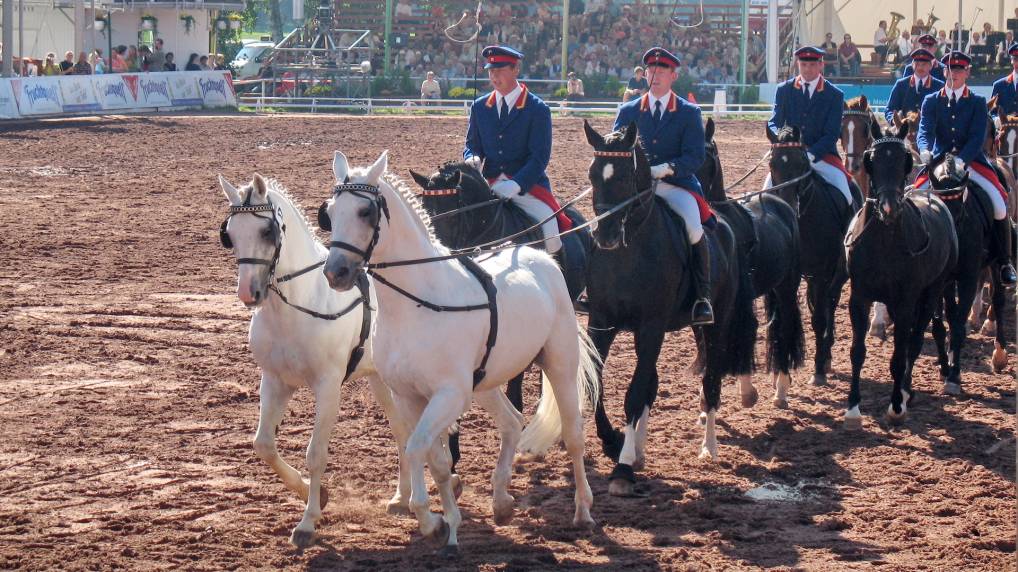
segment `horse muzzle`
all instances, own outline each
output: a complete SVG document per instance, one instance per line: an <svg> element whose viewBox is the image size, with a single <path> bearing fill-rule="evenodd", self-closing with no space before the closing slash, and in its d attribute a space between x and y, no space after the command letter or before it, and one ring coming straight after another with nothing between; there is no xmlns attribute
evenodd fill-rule
<svg viewBox="0 0 1018 572"><path fill-rule="evenodd" d="M330 252L323 270L323 272L331 288L338 291L346 291L351 289L355 284L357 275L360 269L360 263L351 259L346 253Z"/></svg>

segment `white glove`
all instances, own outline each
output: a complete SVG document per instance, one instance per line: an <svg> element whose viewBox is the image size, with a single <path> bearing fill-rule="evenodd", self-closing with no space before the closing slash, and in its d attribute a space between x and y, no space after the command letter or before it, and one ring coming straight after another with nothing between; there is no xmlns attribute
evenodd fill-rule
<svg viewBox="0 0 1018 572"><path fill-rule="evenodd" d="M480 171L481 167L482 159L478 156L472 156L464 160L466 164Z"/></svg>
<svg viewBox="0 0 1018 572"><path fill-rule="evenodd" d="M510 198L518 196L520 194L521 188L518 183L510 179L506 179L495 183L492 187L492 191L497 195L504 198Z"/></svg>
<svg viewBox="0 0 1018 572"><path fill-rule="evenodd" d="M964 171L966 168L965 162L959 157L954 157L954 161L956 169L959 171Z"/></svg>
<svg viewBox="0 0 1018 572"><path fill-rule="evenodd" d="M997 130L1001 130L1001 119L999 115L994 115L993 118L993 123Z"/></svg>
<svg viewBox="0 0 1018 572"><path fill-rule="evenodd" d="M650 168L652 178L657 179L661 179L674 173L670 165L666 164L658 164L660 165L655 165Z"/></svg>
<svg viewBox="0 0 1018 572"><path fill-rule="evenodd" d="M929 164L932 158L932 154L930 150L925 149L920 152L920 159L921 163L925 164Z"/></svg>
<svg viewBox="0 0 1018 572"><path fill-rule="evenodd" d="M812 163L816 162L816 159L813 153L809 151L806 152L806 153L809 160Z"/></svg>

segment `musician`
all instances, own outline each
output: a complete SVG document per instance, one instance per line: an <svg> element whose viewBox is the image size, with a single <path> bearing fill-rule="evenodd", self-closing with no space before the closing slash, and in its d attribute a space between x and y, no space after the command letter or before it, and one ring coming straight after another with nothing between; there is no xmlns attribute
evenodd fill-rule
<svg viewBox="0 0 1018 572"><path fill-rule="evenodd" d="M651 165L651 176L657 180L655 194L663 199L667 205L683 219L693 255L692 270L697 299L692 310L692 324L705 325L715 322L710 299L710 256L708 243L703 238L703 220L711 216L700 185L695 174L706 158L705 138L700 108L675 94L671 88L678 76L679 59L663 48L655 47L647 51L643 57L649 83L648 93L621 106L615 121L614 130L624 130L631 122L636 122L640 141Z"/></svg>
<svg viewBox="0 0 1018 572"><path fill-rule="evenodd" d="M938 161L947 153L953 154L959 167L967 170L969 178L985 195L993 205L993 236L996 258L1000 266L1000 279L1006 285L1014 285L1018 278L1010 261L1011 235L1006 209L1006 193L983 152L988 116L986 100L969 89L966 84L970 71L971 57L961 51L952 51L943 58L943 63L949 68L945 87L924 99L921 110L921 118L917 140L921 161L926 165ZM928 173L924 169L916 179L916 188L926 188L930 186Z"/></svg>
<svg viewBox="0 0 1018 572"><path fill-rule="evenodd" d="M933 77L930 73L935 57L928 49L918 48L910 54L914 74L902 78L897 81L892 89L884 114L888 124L893 124L894 112L900 112L903 116L909 112L919 112L923 101L927 95L939 91L945 83Z"/></svg>
<svg viewBox="0 0 1018 572"><path fill-rule="evenodd" d="M918 39L919 46L936 56L938 44L937 38L930 34L923 34ZM945 66L939 61L935 57L932 63L932 67L930 73L933 77L941 81L945 81ZM910 63L904 70L902 77L908 77L914 73L914 66Z"/></svg>
<svg viewBox="0 0 1018 572"><path fill-rule="evenodd" d="M552 144L551 114L547 105L517 80L520 70L520 60L525 56L515 49L501 46L487 46L482 52L489 78L494 88L492 92L475 100L472 105L463 154L465 161L479 169L492 186L494 193L511 201L537 222L547 219L560 208L550 189L550 183L545 171L550 159ZM547 253L556 253L562 246L558 236L560 225L564 230L571 227L571 221L561 212L558 219L552 218L541 226Z"/></svg>
<svg viewBox="0 0 1018 572"><path fill-rule="evenodd" d="M994 82L991 97L997 97L997 106L996 111L998 120L1003 121L1009 115L1018 115L1018 42L1014 42L1008 47L1008 51L1013 69L1010 74Z"/></svg>

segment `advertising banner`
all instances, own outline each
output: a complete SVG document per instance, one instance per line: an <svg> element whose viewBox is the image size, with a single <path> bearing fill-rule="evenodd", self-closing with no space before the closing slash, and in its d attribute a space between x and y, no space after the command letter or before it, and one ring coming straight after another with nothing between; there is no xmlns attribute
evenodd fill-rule
<svg viewBox="0 0 1018 572"><path fill-rule="evenodd" d="M10 80L20 114L25 115L58 114L63 112L62 101L57 77L30 77L28 78L18 78Z"/></svg>
<svg viewBox="0 0 1018 572"><path fill-rule="evenodd" d="M203 102L198 89L197 76L200 75L196 72L166 72L158 75L163 76L169 81L171 100L173 106L201 106Z"/></svg>
<svg viewBox="0 0 1018 572"><path fill-rule="evenodd" d="M124 109L136 107L137 83L137 76L133 76L135 81L133 91L125 80L123 74L104 74L90 76L99 102L103 110L114 109Z"/></svg>
<svg viewBox="0 0 1018 572"><path fill-rule="evenodd" d="M237 106L237 100L232 80L232 76L230 72L224 71L209 71L202 72L197 82L199 87L204 105L208 107Z"/></svg>
<svg viewBox="0 0 1018 572"><path fill-rule="evenodd" d="M0 78L0 119L11 119L19 117L19 113L10 80L8 79Z"/></svg>
<svg viewBox="0 0 1018 572"><path fill-rule="evenodd" d="M139 107L168 107L173 105L170 93L169 81L164 73L146 73L136 75L138 94L138 103Z"/></svg>
<svg viewBox="0 0 1018 572"><path fill-rule="evenodd" d="M91 76L82 75L58 76L63 103L63 112L99 111L101 108L92 85Z"/></svg>

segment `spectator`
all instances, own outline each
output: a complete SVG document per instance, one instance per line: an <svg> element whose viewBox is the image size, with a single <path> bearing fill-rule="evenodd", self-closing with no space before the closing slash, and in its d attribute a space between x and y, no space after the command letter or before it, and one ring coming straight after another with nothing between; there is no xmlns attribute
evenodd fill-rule
<svg viewBox="0 0 1018 572"><path fill-rule="evenodd" d="M426 75L426 79L422 82L420 90L422 100L437 100L441 98L441 87L439 83L435 78L435 75L433 71L428 71Z"/></svg>
<svg viewBox="0 0 1018 572"><path fill-rule="evenodd" d="M820 47L825 52L823 57L824 67L823 71L824 75L833 77L839 75L838 63L839 59L839 54L838 45L833 40L831 32L825 33L825 40L821 43Z"/></svg>
<svg viewBox="0 0 1018 572"><path fill-rule="evenodd" d="M634 76L628 81L627 88L623 96L623 102L625 102L640 97L649 90L649 84L644 74L644 70L641 66L634 67Z"/></svg>
<svg viewBox="0 0 1018 572"><path fill-rule="evenodd" d="M87 60L87 54L83 51L79 53L77 63L73 67L73 75L92 75L92 67Z"/></svg>
<svg viewBox="0 0 1018 572"><path fill-rule="evenodd" d="M208 65L208 55L202 55L199 59L199 70L204 71L211 71L212 68Z"/></svg>
<svg viewBox="0 0 1018 572"><path fill-rule="evenodd" d="M895 46L897 55L895 61L898 66L902 68L906 65L908 60L907 56L912 52L912 42L908 31L902 30Z"/></svg>
<svg viewBox="0 0 1018 572"><path fill-rule="evenodd" d="M46 76L54 76L61 75L62 71L55 61L55 53L51 52L47 54L41 70L41 75Z"/></svg>
<svg viewBox="0 0 1018 572"><path fill-rule="evenodd" d="M878 29L874 33L873 43L874 47L874 51L878 54L879 58L878 63L882 66L886 63L888 47L887 42L887 33L886 35L887 21L881 20L878 25Z"/></svg>
<svg viewBox="0 0 1018 572"><path fill-rule="evenodd" d="M177 67L174 61L174 56L173 52L167 52L164 58L163 71L177 71Z"/></svg>
<svg viewBox="0 0 1018 572"><path fill-rule="evenodd" d="M843 38L843 42L839 48L838 55L840 68L843 74L847 74L850 77L859 77L861 62L861 55L857 47L852 41L850 34L845 34Z"/></svg>
<svg viewBox="0 0 1018 572"><path fill-rule="evenodd" d="M127 65L127 71L134 73L140 71L140 65L137 46L131 45L127 50L125 61Z"/></svg>
<svg viewBox="0 0 1018 572"><path fill-rule="evenodd" d="M38 66L36 66L32 59L28 57L24 57L22 60L22 77L38 77Z"/></svg>
<svg viewBox="0 0 1018 572"><path fill-rule="evenodd" d="M91 52L88 57L88 64L92 67L93 73L97 75L106 73L105 63L102 58L101 52L98 49Z"/></svg>
<svg viewBox="0 0 1018 572"><path fill-rule="evenodd" d="M118 45L113 51L111 55L111 70L115 73L126 73L128 70L128 65L125 56L127 52L127 47L123 45Z"/></svg>
<svg viewBox="0 0 1018 572"><path fill-rule="evenodd" d="M214 60L215 64L214 66L214 70L219 71L225 71L229 69L226 65L225 60L225 56L222 54L215 54Z"/></svg>
<svg viewBox="0 0 1018 572"><path fill-rule="evenodd" d="M985 46L985 39L981 36L979 32L973 31L970 35L970 39L967 47L964 51L971 55L973 50L971 49L975 46Z"/></svg>
<svg viewBox="0 0 1018 572"><path fill-rule="evenodd" d="M1005 68L1010 62L1010 57L1008 53L1008 48L1014 41L1014 31L1008 30L1005 35L1005 39L998 47L998 65Z"/></svg>
<svg viewBox="0 0 1018 572"><path fill-rule="evenodd" d="M144 72L155 71L161 71L151 67L152 63L151 56L151 49L143 44L139 50L139 63L140 71Z"/></svg>
<svg viewBox="0 0 1018 572"><path fill-rule="evenodd" d="M567 101L577 101L584 97L584 88L582 80L577 77L575 72L568 72L567 89L567 95L566 97Z"/></svg>
<svg viewBox="0 0 1018 572"><path fill-rule="evenodd" d="M192 53L189 57L188 62L185 67L185 71L201 71L201 68L199 64L199 55L196 53Z"/></svg>
<svg viewBox="0 0 1018 572"><path fill-rule="evenodd" d="M60 62L60 66L61 74L66 75L73 73L74 61L74 55L73 51L66 51L64 60Z"/></svg>
<svg viewBox="0 0 1018 572"><path fill-rule="evenodd" d="M154 42L153 48L149 57L149 67L150 71L160 71L164 69L165 55L163 50L164 42L162 38L156 38Z"/></svg>
<svg viewBox="0 0 1018 572"><path fill-rule="evenodd" d="M936 55L943 56L947 52L949 48L947 47L949 43L946 30L939 30L937 37L937 49L938 51Z"/></svg>

